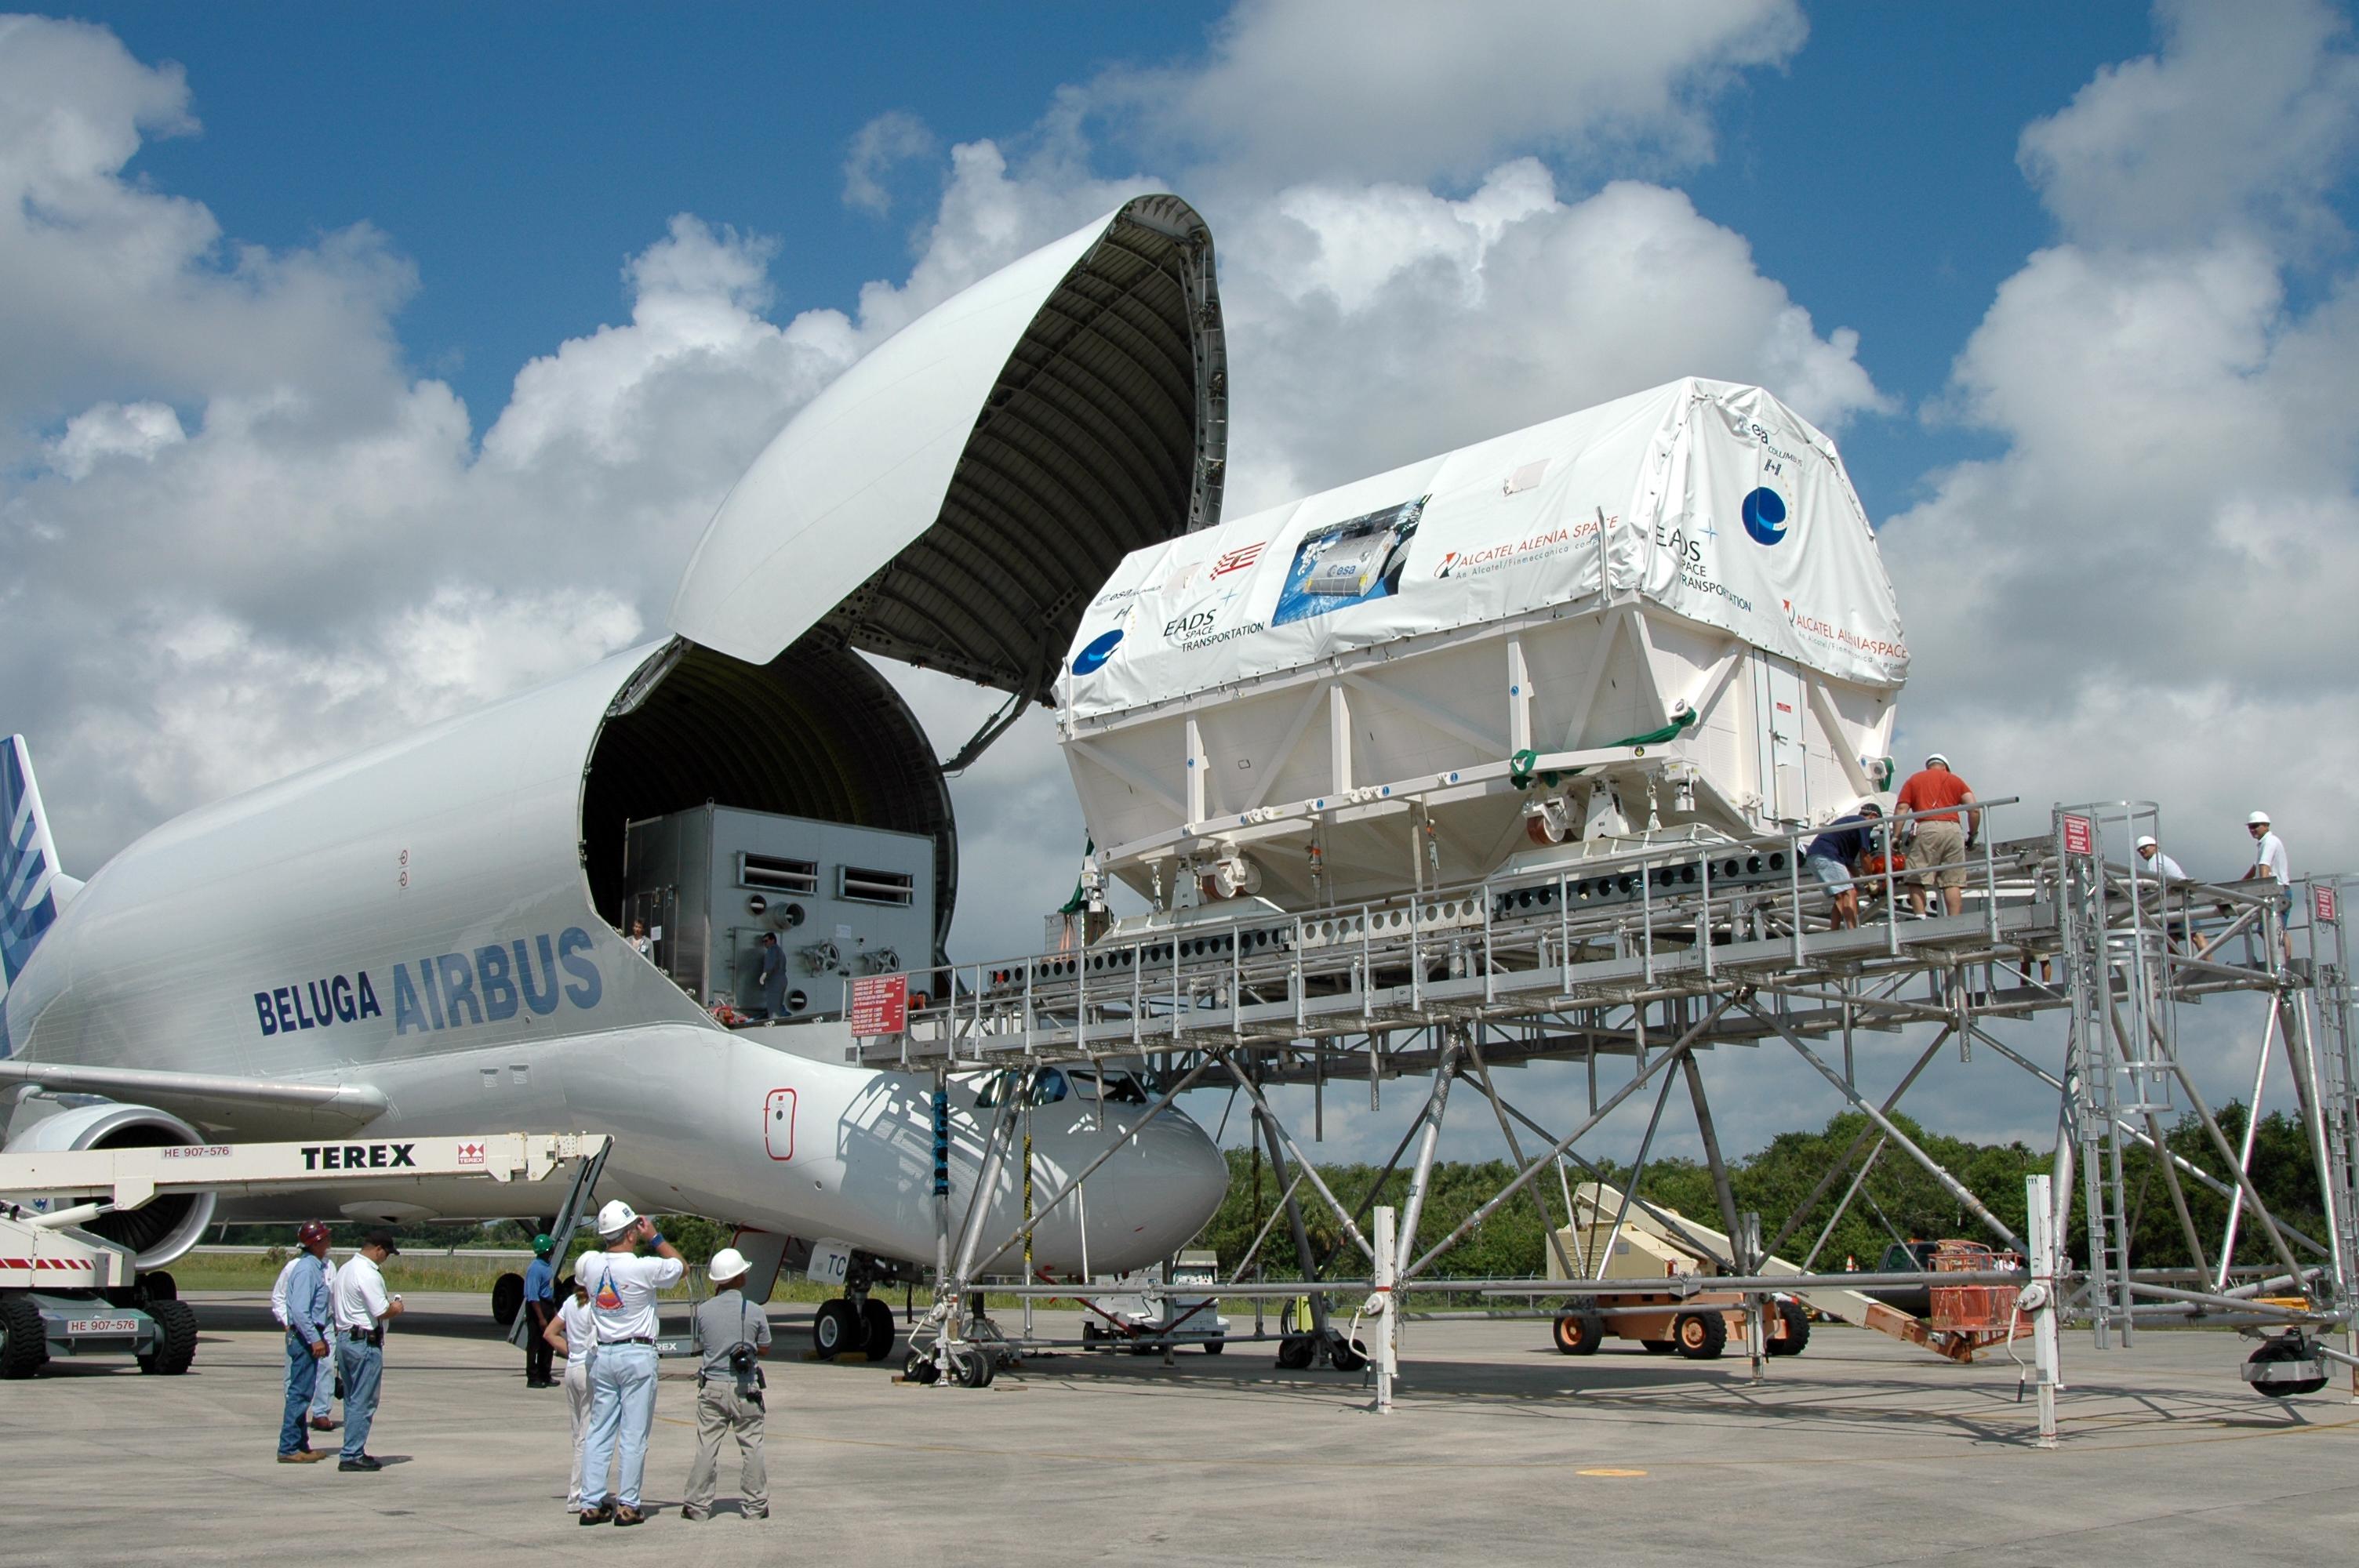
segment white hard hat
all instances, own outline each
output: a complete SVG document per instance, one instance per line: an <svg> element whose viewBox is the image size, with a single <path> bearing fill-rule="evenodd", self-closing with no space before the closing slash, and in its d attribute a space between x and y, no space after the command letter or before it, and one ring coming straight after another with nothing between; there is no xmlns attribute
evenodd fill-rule
<svg viewBox="0 0 2359 1568"><path fill-rule="evenodd" d="M1929 768L1937 765L1946 768L1950 766L1949 759L1943 754L1939 752L1929 753L1923 765Z"/></svg>
<svg viewBox="0 0 2359 1568"><path fill-rule="evenodd" d="M2141 849L2159 848L2158 841L2153 836L2141 836L2136 841L2135 848Z"/></svg>
<svg viewBox="0 0 2359 1568"><path fill-rule="evenodd" d="M617 1236L637 1223L639 1217L626 1202L618 1199L606 1202L598 1215L597 1228L602 1237Z"/></svg>
<svg viewBox="0 0 2359 1568"><path fill-rule="evenodd" d="M2247 826L2256 825L2268 826L2273 821L2266 811L2253 811L2247 817Z"/></svg>
<svg viewBox="0 0 2359 1568"><path fill-rule="evenodd" d="M708 1278L716 1284L743 1278L751 1269L748 1261L735 1248L725 1248L712 1255L708 1266Z"/></svg>

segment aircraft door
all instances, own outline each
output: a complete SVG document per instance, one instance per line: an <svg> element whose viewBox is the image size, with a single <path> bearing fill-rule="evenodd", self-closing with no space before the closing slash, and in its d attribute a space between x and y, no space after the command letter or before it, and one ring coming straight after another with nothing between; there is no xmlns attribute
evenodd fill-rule
<svg viewBox="0 0 2359 1568"><path fill-rule="evenodd" d="M1781 824L1807 822L1810 811L1807 784L1806 696L1800 675L1788 661L1757 651L1755 657L1756 751L1764 816Z"/></svg>

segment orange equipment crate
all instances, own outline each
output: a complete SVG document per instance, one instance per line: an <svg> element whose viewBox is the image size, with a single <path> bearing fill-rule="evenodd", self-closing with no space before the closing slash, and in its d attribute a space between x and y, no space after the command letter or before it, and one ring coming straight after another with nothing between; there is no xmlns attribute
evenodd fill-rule
<svg viewBox="0 0 2359 1568"><path fill-rule="evenodd" d="M1931 1288L1929 1326L1936 1333L2006 1336L2015 1312L2018 1288L2011 1285L1935 1284ZM1945 1239L1936 1245L1931 1269L1937 1272L1972 1272L2021 1268L2021 1259L2013 1253L1997 1253L1990 1247L1969 1240Z"/></svg>

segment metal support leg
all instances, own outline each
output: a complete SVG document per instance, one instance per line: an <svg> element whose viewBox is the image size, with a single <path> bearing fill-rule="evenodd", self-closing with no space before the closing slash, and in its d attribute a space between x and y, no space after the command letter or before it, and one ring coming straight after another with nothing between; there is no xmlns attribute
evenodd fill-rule
<svg viewBox="0 0 2359 1568"><path fill-rule="evenodd" d="M1276 1123L1256 1095L1255 1117L1268 1152L1274 1179L1284 1190L1283 1206L1297 1255L1299 1273L1307 1281L1316 1283L1318 1268L1296 1193L1296 1184L1287 1183L1286 1163ZM1314 1332L1323 1344L1329 1328L1324 1294L1315 1289L1309 1292Z"/></svg>
<svg viewBox="0 0 2359 1568"><path fill-rule="evenodd" d="M2035 1356L2035 1379L2038 1416L2038 1446L2049 1450L2058 1446L2057 1394L2061 1390L2060 1316L2062 1262L2057 1244L2059 1231L2054 1221L2050 1177L2034 1173L2026 1177L2029 1283L2018 1301L2018 1311L2027 1303L2032 1322Z"/></svg>
<svg viewBox="0 0 2359 1568"><path fill-rule="evenodd" d="M1401 1254L1397 1239L1395 1209L1388 1206L1378 1206L1374 1212L1375 1264L1373 1277L1377 1314L1377 1342L1374 1349L1375 1381L1375 1411L1381 1415L1392 1412L1394 1383L1397 1375L1400 1314L1395 1288Z"/></svg>
<svg viewBox="0 0 2359 1568"><path fill-rule="evenodd" d="M1413 1251L1430 1183L1440 1128L1460 1044L1459 1033L1453 1030L1442 1044L1435 1070L1434 1085L1406 1199L1399 1219L1399 1231L1404 1249Z"/></svg>

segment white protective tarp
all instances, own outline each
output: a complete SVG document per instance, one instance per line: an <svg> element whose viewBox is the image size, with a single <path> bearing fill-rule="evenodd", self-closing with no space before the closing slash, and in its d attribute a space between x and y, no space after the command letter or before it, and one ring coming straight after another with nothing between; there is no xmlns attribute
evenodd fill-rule
<svg viewBox="0 0 2359 1568"><path fill-rule="evenodd" d="M1602 577L1671 611L1821 673L1875 687L1897 687L1908 670L1903 633L1872 531L1831 440L1762 389L1690 378L1258 513L1126 557L1085 614L1066 662L1063 701L1077 717L1114 713L1313 664L1371 646L1596 600Z"/></svg>

